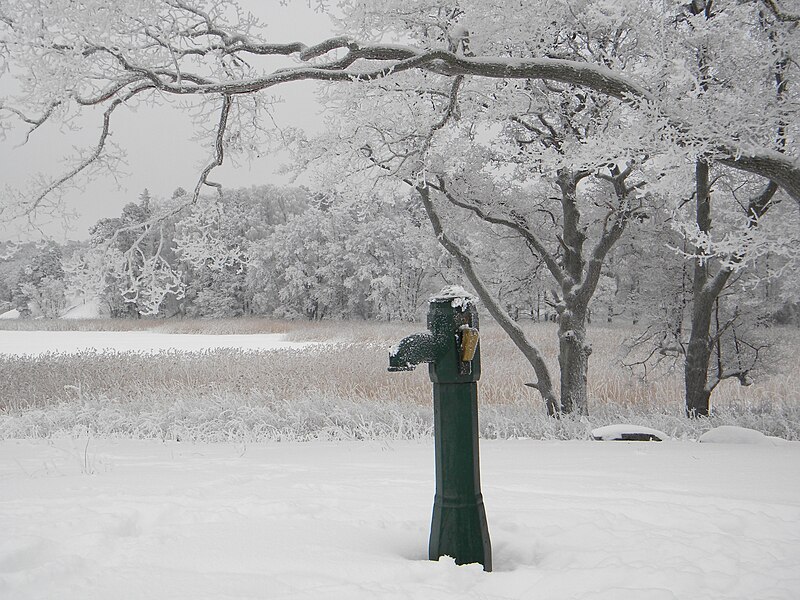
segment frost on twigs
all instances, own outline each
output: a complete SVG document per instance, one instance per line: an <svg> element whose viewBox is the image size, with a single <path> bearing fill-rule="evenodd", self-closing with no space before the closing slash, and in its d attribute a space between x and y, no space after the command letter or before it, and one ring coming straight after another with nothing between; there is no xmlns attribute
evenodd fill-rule
<svg viewBox="0 0 800 600"><path fill-rule="evenodd" d="M768 256L773 259L773 264L777 264L776 257L784 259L780 272L770 274L777 277L800 264L800 234L796 231L771 231L763 227L759 227L756 220L753 225L734 228L717 235L712 231L702 231L695 222L687 222L676 219L670 224L689 244L692 251L672 248L686 258L698 260L702 265L713 259L719 260L723 268L737 272Z"/></svg>
<svg viewBox="0 0 800 600"><path fill-rule="evenodd" d="M131 276L129 288L122 294L126 302L136 305L140 314L145 315L154 315L159 313L159 309L166 298L171 295L178 299L183 297L185 289L180 273L175 270L164 260L157 256L141 265L139 273Z"/></svg>
<svg viewBox="0 0 800 600"><path fill-rule="evenodd" d="M220 222L222 218L223 209L213 201L202 199L197 203L192 205L187 214L180 221L175 241L176 249L182 260L188 263L193 269L208 268L218 271L228 268L242 270L247 260L247 254L238 246L232 246L222 235Z"/></svg>

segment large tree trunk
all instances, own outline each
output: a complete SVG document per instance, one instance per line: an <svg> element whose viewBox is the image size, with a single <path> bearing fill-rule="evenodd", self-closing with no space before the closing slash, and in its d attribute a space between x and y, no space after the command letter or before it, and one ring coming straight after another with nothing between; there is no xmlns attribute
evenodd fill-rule
<svg viewBox="0 0 800 600"><path fill-rule="evenodd" d="M712 339L711 324L715 304L732 273L730 269L720 269L712 278L708 274L705 266L695 264L695 290L693 301L691 327L685 360L686 415L690 417L708 416L710 412L710 396L723 375L719 372L711 378L709 373L710 359L715 346L720 341Z"/></svg>
<svg viewBox="0 0 800 600"><path fill-rule="evenodd" d="M559 356L561 391L561 411L566 414L588 415L587 382L588 360L589 354L586 343L586 327L587 305L580 301L576 295L576 289L584 283L584 263L583 248L586 236L580 221L581 214L578 209L577 186L580 176L571 171L564 169L559 172L557 182L560 189L563 214L563 268L566 275L562 283L563 304L559 309ZM591 297L592 289L587 296Z"/></svg>
<svg viewBox="0 0 800 600"><path fill-rule="evenodd" d="M566 414L588 415L587 377L588 367L588 359L592 349L586 342L586 322L585 311L573 312L566 310L560 315L558 336L559 340L559 358L561 391L560 395L561 405L561 411Z"/></svg>
<svg viewBox="0 0 800 600"><path fill-rule="evenodd" d="M708 369L714 345L720 343L720 339L712 340L710 333L712 316L715 304L732 274L731 268L721 268L712 276L709 272L709 261L695 258L694 266L692 322L685 367L686 411L689 417L708 416L710 411L710 395L723 376L721 364L715 378L710 381ZM757 227L758 221L768 210L778 187L778 181L783 185L779 166L766 164L769 160L764 158L743 156L735 159L722 159L720 163L756 173L771 179L763 191L750 199L746 211L749 228ZM696 224L701 232L708 233L711 229L711 188L708 163L701 159L696 162L695 182L696 188ZM789 60L785 55L777 57L775 68L776 94L780 101L786 91L785 70ZM786 143L786 127L782 122L776 131L779 150L770 152L779 163L791 159L781 155ZM705 4L707 18L711 2ZM701 70L706 70L704 60L701 60ZM694 248L695 255L700 249Z"/></svg>
<svg viewBox="0 0 800 600"><path fill-rule="evenodd" d="M710 272L709 259L695 257L693 269L692 310L691 327L685 361L686 414L690 417L708 416L710 412L710 396L716 384L711 385L709 381L709 366L711 356L715 343L711 336L711 322L715 303L729 279L732 272L729 268L720 268L713 276ZM711 194L708 163L699 159L696 164L696 222L699 230L708 234L711 229ZM694 253L699 254L701 249L695 248ZM715 382L719 382L720 372ZM769 193L770 187L763 193Z"/></svg>
<svg viewBox="0 0 800 600"><path fill-rule="evenodd" d="M712 349L710 337L710 326L714 299L706 292L709 278L709 266L708 261L695 256L693 268L693 303L691 329L686 355L685 370L686 412L689 417L707 416L709 412L710 389L707 389L708 369ZM709 172L709 163L698 159L695 170L696 202L696 222L699 230L706 233L711 230L711 206ZM698 254L701 249L695 248L693 253Z"/></svg>
<svg viewBox="0 0 800 600"><path fill-rule="evenodd" d="M713 308L713 300L703 295L694 298L694 303L690 336L685 359L685 376L686 414L690 417L709 416L711 390L708 385L708 372L712 349L710 334L711 316Z"/></svg>

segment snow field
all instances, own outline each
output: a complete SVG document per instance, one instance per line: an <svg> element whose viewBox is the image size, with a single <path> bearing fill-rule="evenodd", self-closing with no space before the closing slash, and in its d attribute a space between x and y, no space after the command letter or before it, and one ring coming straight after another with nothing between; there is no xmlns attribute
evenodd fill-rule
<svg viewBox="0 0 800 600"><path fill-rule="evenodd" d="M797 599L800 579L800 478L800 443L748 445L675 442L658 443L497 441L482 442L482 478L496 572L485 574L478 565L456 567L450 560L426 561L433 490L433 450L431 442L297 443L253 445L167 443L129 440L55 439L47 441L0 441L0 597L21 600L37 598L84 599L404 598L437 599L461 598L634 599Z"/></svg>

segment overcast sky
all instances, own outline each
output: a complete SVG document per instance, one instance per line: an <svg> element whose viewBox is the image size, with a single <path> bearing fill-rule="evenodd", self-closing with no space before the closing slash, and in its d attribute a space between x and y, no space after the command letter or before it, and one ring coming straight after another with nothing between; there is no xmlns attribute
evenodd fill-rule
<svg viewBox="0 0 800 600"><path fill-rule="evenodd" d="M68 204L80 215L66 234L60 222L43 226L44 232L58 240L87 238L89 226L102 217L117 216L125 203L136 200L143 189L147 187L153 197L170 196L176 187L194 189L201 168L209 161L210 149L191 141L193 133L189 119L176 107L141 107L135 112L129 109L116 111L113 126L113 142L127 150L127 164L116 180L111 176L93 181L79 191L67 193ZM77 144L91 144L98 134L99 121L95 118L83 132L66 131L62 133L42 128L24 147L19 145L25 130L20 127L0 143L0 164L2 168L2 185L22 186L37 171L54 175L59 172L60 161ZM330 36L331 29L328 17L315 12L300 0L281 7L278 0L240 0L240 4L269 24L268 34L274 42L302 41L311 44ZM285 100L275 109L276 120L282 125L319 127L321 107L314 101L314 83L298 82L277 87L271 92ZM229 163L214 171L212 179L230 188L269 183L284 183L286 179L275 173L285 159L279 156L264 156L251 164L233 168ZM20 230L0 224L0 241L19 239ZM6 92L0 88L0 97Z"/></svg>

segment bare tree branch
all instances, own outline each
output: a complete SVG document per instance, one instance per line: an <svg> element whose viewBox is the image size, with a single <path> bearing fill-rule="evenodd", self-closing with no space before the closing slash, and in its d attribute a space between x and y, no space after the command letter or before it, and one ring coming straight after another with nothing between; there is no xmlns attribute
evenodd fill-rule
<svg viewBox="0 0 800 600"><path fill-rule="evenodd" d="M109 135L112 114L119 106L136 95L147 90L152 89L151 85L144 84L132 89L122 97L115 99L104 112L102 128L97 142L90 154L69 171L51 182L39 194L29 201L23 203L23 215L31 215L36 211L47 196L52 192L76 177L87 168L101 158L104 149Z"/></svg>
<svg viewBox="0 0 800 600"><path fill-rule="evenodd" d="M248 94L287 82L303 80L336 81L363 81L383 78L406 70L421 69L451 76L468 75L491 78L552 80L588 88L633 104L644 102L658 107L656 99L648 90L603 66L553 58L517 59L460 56L445 50L419 50L407 46L385 45L362 45L344 38L333 38L311 47L312 53L306 46L299 43L269 48L276 53L288 55L298 51L305 56L320 56L333 49L346 46L349 50L346 58L310 67L295 67L279 69L270 74L248 80L219 82L199 77L186 81L186 76L164 69L157 72L132 63L119 53L115 54L125 69L145 76L163 91L174 94ZM764 150L757 152L744 153L728 143L720 142L715 149L728 166L758 174L778 183L800 202L800 168L796 160L780 153ZM346 70L357 60L376 61L395 61L389 65L370 70ZM675 129L690 132L690 126L671 120Z"/></svg>
<svg viewBox="0 0 800 600"><path fill-rule="evenodd" d="M222 191L222 185L218 183L209 181L208 177L215 168L222 165L224 160L224 137L231 106L233 101L231 96L225 95L223 98L223 103L220 111L220 115L215 138L215 151L214 156L211 161L203 170L195 188L192 199L192 203L196 203L203 186L215 187L221 196Z"/></svg>
<svg viewBox="0 0 800 600"><path fill-rule="evenodd" d="M555 257L550 253L538 237L524 224L508 219L491 215L475 203L464 202L457 198L449 189L442 177L437 177L437 186L431 186L441 192L450 203L473 213L485 222L504 226L514 231L527 241L543 259L551 274L561 286L564 282L565 274Z"/></svg>

